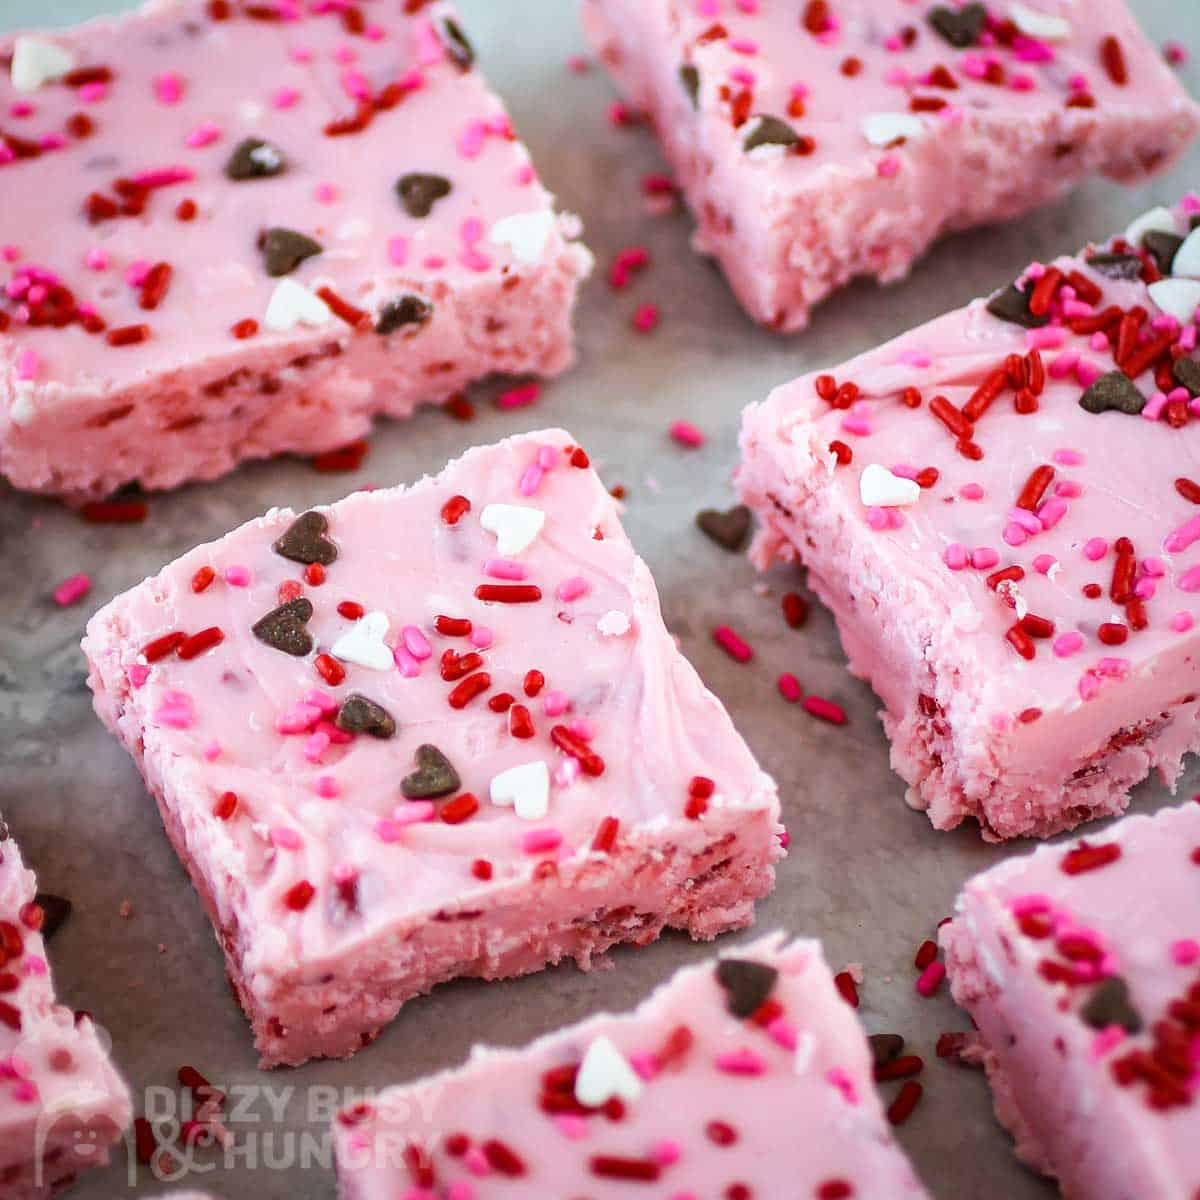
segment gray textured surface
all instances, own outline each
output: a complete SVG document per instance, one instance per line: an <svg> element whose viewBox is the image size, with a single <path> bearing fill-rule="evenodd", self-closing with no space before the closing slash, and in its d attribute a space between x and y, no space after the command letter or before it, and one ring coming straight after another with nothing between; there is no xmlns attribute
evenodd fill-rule
<svg viewBox="0 0 1200 1200"><path fill-rule="evenodd" d="M332 1174L298 1166L298 1131L325 1132L308 1103L316 1086L368 1089L462 1061L475 1037L511 1045L602 1008L627 1009L679 965L709 952L675 937L642 951L614 954L615 969L584 975L568 967L510 983L453 985L409 1006L375 1046L348 1063L323 1063L267 1076L257 1073L247 1028L227 989L217 946L130 762L92 715L77 642L89 611L195 543L216 536L272 504L329 502L362 481L410 481L472 443L548 423L564 423L588 447L607 481L630 489L625 527L656 575L669 625L780 784L793 845L774 896L761 907L759 926L822 936L832 964L865 963L862 1016L872 1030L900 1030L929 1059L939 1030L966 1026L946 998L917 999L910 960L968 875L1018 848L986 848L971 829L942 835L905 807L868 690L849 677L830 620L818 609L804 632L789 632L778 617L777 594L793 580L778 572L764 597L748 564L713 547L691 525L698 507L728 504L740 407L800 371L833 363L1009 279L1027 262L1113 231L1148 205L1198 183L1196 153L1171 177L1137 193L1096 182L1030 221L948 239L898 287L855 286L820 310L808 334L782 341L749 325L712 269L688 251L688 217L643 214L639 178L662 165L647 133L612 129L604 118L610 91L601 74L570 75L564 59L584 48L573 5L562 0L461 0L489 77L506 98L549 186L583 219L602 270L585 292L579 317L581 364L547 390L539 407L507 415L494 412L481 391L478 420L465 426L434 412L380 430L358 476L322 476L292 461L252 466L223 481L153 499L151 519L141 528L91 528L57 505L3 492L0 501L0 800L45 888L71 896L77 911L52 948L62 998L97 1013L135 1090L171 1084L178 1064L192 1061L222 1086L271 1087L285 1114L278 1123L262 1089L233 1130L245 1154L233 1167L187 1177L233 1200L333 1196ZM925 1072L926 1100L900 1135L934 1194L1030 1200L1052 1192L1018 1167L992 1118L982 1077L932 1061ZM784 669L848 706L850 725L832 730L778 699L773 676ZM1134 0L1155 41L1197 39L1200 17L1190 0ZM96 0L0 0L0 25L71 21L98 9ZM614 251L631 243L647 243L655 261L629 292L614 296L601 276ZM756 661L738 667L710 644L709 630L728 619L757 647ZM60 612L48 598L56 581L79 569L93 573L95 591L82 605ZM686 415L711 436L703 450L685 453L667 439L667 424ZM71 1192L81 1200L132 1194L115 1167ZM662 326L649 338L629 333L632 310L649 299L662 306ZM1157 783L1139 789L1134 807L1148 810L1169 799ZM143 1172L137 1195L164 1190ZM1200 782L1194 767L1181 784L1185 795Z"/></svg>

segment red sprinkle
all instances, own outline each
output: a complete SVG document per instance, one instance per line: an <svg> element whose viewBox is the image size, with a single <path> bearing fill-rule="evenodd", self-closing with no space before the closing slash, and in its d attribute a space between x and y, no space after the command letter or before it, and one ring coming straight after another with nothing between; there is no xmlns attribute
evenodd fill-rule
<svg viewBox="0 0 1200 1200"><path fill-rule="evenodd" d="M704 433L692 423L682 420L676 420L669 426L669 433L672 439L685 448L694 449L703 446L706 440Z"/></svg>
<svg viewBox="0 0 1200 1200"><path fill-rule="evenodd" d="M1109 77L1113 83L1119 86L1123 86L1127 84L1129 76L1123 49L1117 38L1112 35L1108 35L1101 41L1101 61Z"/></svg>
<svg viewBox="0 0 1200 1200"><path fill-rule="evenodd" d="M532 669L526 673L523 683L523 689L526 696L532 698L537 696L541 691L545 684L545 676L540 670Z"/></svg>
<svg viewBox="0 0 1200 1200"><path fill-rule="evenodd" d="M317 455L312 461L313 468L322 473L334 473L351 472L360 467L368 452L368 443L362 438L343 447Z"/></svg>
<svg viewBox="0 0 1200 1200"><path fill-rule="evenodd" d="M338 614L347 619L356 621L360 619L364 616L365 610L363 606L357 602L349 600L345 600L338 603L337 608Z"/></svg>
<svg viewBox="0 0 1200 1200"><path fill-rule="evenodd" d="M237 794L231 791L227 791L222 793L215 803L212 811L215 818L224 821L231 819L237 811L239 800Z"/></svg>
<svg viewBox="0 0 1200 1200"><path fill-rule="evenodd" d="M942 962L936 959L928 964L916 981L916 989L919 994L925 997L930 997L937 991L946 974L946 968Z"/></svg>
<svg viewBox="0 0 1200 1200"><path fill-rule="evenodd" d="M148 515L148 505L143 499L118 501L94 501L86 503L81 510L81 515L86 522L93 524L134 524L143 522Z"/></svg>
<svg viewBox="0 0 1200 1200"><path fill-rule="evenodd" d="M1022 488L1017 499L1016 506L1031 512L1035 511L1047 488L1054 478L1054 468L1047 464L1042 464L1033 470Z"/></svg>
<svg viewBox="0 0 1200 1200"><path fill-rule="evenodd" d="M714 642L736 661L740 663L749 662L753 656L753 650L729 625L721 625L714 629L712 635Z"/></svg>
<svg viewBox="0 0 1200 1200"><path fill-rule="evenodd" d="M841 971L834 976L834 983L843 999L854 1008L858 1008L860 1003L857 985L852 975L847 971Z"/></svg>
<svg viewBox="0 0 1200 1200"><path fill-rule="evenodd" d="M203 593L211 584L215 578L215 570L210 566L204 566L196 571L192 578L190 587L193 593Z"/></svg>
<svg viewBox="0 0 1200 1200"><path fill-rule="evenodd" d="M317 295L326 303L336 316L358 331L364 331L370 329L373 323L370 314L350 304L341 297L331 288L327 286L323 286L317 289Z"/></svg>
<svg viewBox="0 0 1200 1200"><path fill-rule="evenodd" d="M465 637L471 634L473 626L471 620L455 618L439 614L435 619L434 626L437 632L445 636L458 637Z"/></svg>
<svg viewBox="0 0 1200 1200"><path fill-rule="evenodd" d="M911 1079L905 1082L894 1100L887 1110L888 1121L893 1125L902 1124L912 1113L923 1096L923 1086L918 1082Z"/></svg>
<svg viewBox="0 0 1200 1200"><path fill-rule="evenodd" d="M610 853L614 847L619 830L619 819L612 816L607 816L600 822L591 844L591 851L601 853Z"/></svg>
<svg viewBox="0 0 1200 1200"><path fill-rule="evenodd" d="M514 604L539 602L543 596L541 590L537 585L519 584L482 584L477 586L474 593L476 598L484 602L490 602Z"/></svg>
<svg viewBox="0 0 1200 1200"><path fill-rule="evenodd" d="M136 324L116 328L108 331L105 336L106 342L112 347L123 347L142 343L150 337L150 326L143 324Z"/></svg>
<svg viewBox="0 0 1200 1200"><path fill-rule="evenodd" d="M177 653L179 658L185 660L193 659L209 649L221 643L225 639L222 630L217 627L209 627L188 637L178 646Z"/></svg>
<svg viewBox="0 0 1200 1200"><path fill-rule="evenodd" d="M797 703L803 696L803 690L795 675L785 672L779 676L777 682L778 690L785 700L791 703Z"/></svg>
<svg viewBox="0 0 1200 1200"><path fill-rule="evenodd" d="M180 631L175 631L155 639L143 646L142 653L148 663L154 663L174 653L187 639L187 635Z"/></svg>
<svg viewBox="0 0 1200 1200"><path fill-rule="evenodd" d="M231 333L236 339L243 340L252 337L258 332L259 328L258 322L252 318L245 318L235 323L231 328Z"/></svg>
<svg viewBox="0 0 1200 1200"><path fill-rule="evenodd" d="M487 881L491 879L493 874L492 864L488 860L482 859L477 859L472 862L471 872L474 878L483 881Z"/></svg>
<svg viewBox="0 0 1200 1200"><path fill-rule="evenodd" d="M307 908L315 894L315 887L305 879L294 884L283 896L285 906L293 911L300 912Z"/></svg>
<svg viewBox="0 0 1200 1200"><path fill-rule="evenodd" d="M1103 867L1119 859L1122 853L1120 845L1116 843L1109 843L1097 845L1090 845L1085 842L1065 854L1060 864L1062 871L1069 875L1075 875Z"/></svg>
<svg viewBox="0 0 1200 1200"><path fill-rule="evenodd" d="M786 622L793 629L803 627L808 615L808 604L804 597L797 593L792 592L784 595L781 602L782 611Z"/></svg>
<svg viewBox="0 0 1200 1200"><path fill-rule="evenodd" d="M915 956L914 964L917 969L922 970L926 968L930 963L936 959L937 951L937 945L933 941L926 939L919 947Z"/></svg>
<svg viewBox="0 0 1200 1200"><path fill-rule="evenodd" d="M803 708L812 716L831 724L838 725L845 725L848 719L844 708L838 703L816 695L807 695L802 702Z"/></svg>
<svg viewBox="0 0 1200 1200"><path fill-rule="evenodd" d="M317 671L329 686L336 686L345 680L346 670L339 661L330 654L323 653L318 655L314 661L314 665Z"/></svg>
<svg viewBox="0 0 1200 1200"><path fill-rule="evenodd" d="M451 526L456 525L463 515L469 512L471 508L470 502L465 496L455 495L444 504L441 510L441 518L444 523Z"/></svg>
<svg viewBox="0 0 1200 1200"><path fill-rule="evenodd" d="M491 679L489 674L481 671L469 676L461 681L448 695L448 702L453 709L462 709L473 699L491 686Z"/></svg>
<svg viewBox="0 0 1200 1200"><path fill-rule="evenodd" d="M551 740L558 748L578 761L584 773L593 776L602 775L605 769L604 759L597 754L581 739L564 725L557 725L551 728Z"/></svg>
<svg viewBox="0 0 1200 1200"><path fill-rule="evenodd" d="M439 811L440 819L444 822L452 825L464 822L476 813L479 808L479 801L472 793L464 793L442 805Z"/></svg>

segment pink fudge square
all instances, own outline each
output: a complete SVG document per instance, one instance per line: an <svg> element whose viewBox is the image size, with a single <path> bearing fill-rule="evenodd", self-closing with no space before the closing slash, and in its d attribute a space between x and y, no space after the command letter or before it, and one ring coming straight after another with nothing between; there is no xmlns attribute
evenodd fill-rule
<svg viewBox="0 0 1200 1200"><path fill-rule="evenodd" d="M872 1059L862 1028L836 988L818 943L773 935L733 950L721 959L681 970L630 1015L599 1015L513 1051L477 1047L467 1065L410 1085L384 1090L375 1100L345 1109L333 1122L341 1200L376 1200L439 1195L465 1200L586 1195L594 1200L617 1200L634 1194L684 1198L742 1195L755 1198L925 1200L927 1194L892 1137L872 1080ZM770 1022L749 1019L770 1005Z"/></svg>
<svg viewBox="0 0 1200 1200"><path fill-rule="evenodd" d="M1031 270L1022 282L840 366L787 384L744 414L739 488L762 522L752 554L761 568L777 560L802 560L819 597L833 610L852 671L869 682L881 698L894 768L909 785L909 801L942 830L974 818L988 839L1048 835L1124 808L1130 788L1154 768L1172 785L1186 752L1197 749L1196 620L1200 613L1200 458L1192 428L1200 413L1200 365L1194 359L1199 283L1200 233L1188 233L1200 205L1193 197L1174 210L1156 209L1135 221L1120 240Z"/></svg>
<svg viewBox="0 0 1200 1200"><path fill-rule="evenodd" d="M199 547L106 607L90 623L85 642L97 712L133 753L218 933L264 1064L299 1063L313 1056L347 1056L371 1040L407 999L458 975L504 978L572 957L583 967L618 941L647 944L667 925L705 939L751 922L753 901L770 890L781 849L778 796L717 701L678 652L662 622L653 581L621 530L614 502L567 433L547 430L471 451L436 477L404 489L357 493L320 512L273 511L211 545Z"/></svg>
<svg viewBox="0 0 1200 1200"><path fill-rule="evenodd" d="M1193 803L1155 815L1131 817L1073 846L1046 846L973 878L959 896L953 921L940 932L953 993L978 1026L981 1056L993 1089L997 1115L1014 1136L1018 1155L1030 1166L1055 1177L1067 1200L1121 1200L1131 1197L1189 1200L1200 1186L1200 1161L1196 1148L1197 1096L1195 1054L1200 994L1200 807Z"/></svg>
<svg viewBox="0 0 1200 1200"><path fill-rule="evenodd" d="M648 114L697 222L695 249L718 259L743 306L756 321L785 332L804 328L814 305L857 275L897 281L940 233L1010 218L1058 197L1089 171L1131 184L1171 164L1200 129L1200 113L1121 0L1030 0L1023 4L950 6L909 0L839 0L781 3L654 0L584 0L584 16L594 47L632 105Z"/></svg>
<svg viewBox="0 0 1200 1200"><path fill-rule="evenodd" d="M100 19L66 32L0 36L0 173L6 194L0 260L0 473L19 488L80 498L99 497L132 480L152 489L216 477L247 458L328 451L362 438L377 415L403 417L493 372L556 374L572 359L571 314L577 286L591 266L574 217L558 216L498 98L488 89L451 6L438 2L418 7L285 4L286 19L261 20L262 7L238 0L172 0L120 19Z"/></svg>
<svg viewBox="0 0 1200 1200"><path fill-rule="evenodd" d="M96 1027L87 1016L78 1017L57 1003L41 930L42 909L35 903L36 881L33 872L25 868L17 845L0 819L0 1032L0 1191L7 1200L45 1200L73 1181L80 1172L108 1161L110 1148L120 1140L132 1117L129 1092L110 1061Z"/></svg>

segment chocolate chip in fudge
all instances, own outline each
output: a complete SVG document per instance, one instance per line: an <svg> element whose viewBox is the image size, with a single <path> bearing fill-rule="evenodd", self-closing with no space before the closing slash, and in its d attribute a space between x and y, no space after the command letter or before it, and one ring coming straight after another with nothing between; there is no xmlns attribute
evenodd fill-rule
<svg viewBox="0 0 1200 1200"><path fill-rule="evenodd" d="M778 977L778 970L768 965L750 960L726 958L719 961L716 970L717 981L727 994L727 1008L733 1015L743 1019L750 1017L769 998Z"/></svg>
<svg viewBox="0 0 1200 1200"><path fill-rule="evenodd" d="M1146 233L1142 240L1142 246L1151 256L1160 272L1169 276L1176 255L1185 240L1178 235L1162 231L1152 230Z"/></svg>
<svg viewBox="0 0 1200 1200"><path fill-rule="evenodd" d="M448 57L463 71L469 70L475 61L474 49L457 22L448 16L442 16L434 20L435 31Z"/></svg>
<svg viewBox="0 0 1200 1200"><path fill-rule="evenodd" d="M1137 1034L1143 1027L1142 1017L1130 1001L1128 987L1123 978L1115 975L1104 980L1096 986L1088 1000L1080 1011L1081 1018L1090 1028L1102 1030L1114 1025L1119 1026L1131 1034Z"/></svg>
<svg viewBox="0 0 1200 1200"><path fill-rule="evenodd" d="M405 174L399 178L395 186L397 194L407 213L414 218L424 218L429 215L435 203L453 190L449 180L440 175L418 172Z"/></svg>
<svg viewBox="0 0 1200 1200"><path fill-rule="evenodd" d="M991 296L987 304L987 311L1001 320L1027 328L1038 328L1046 325L1050 319L1048 315L1040 316L1032 313L1029 308L1029 294L1018 288L1015 283Z"/></svg>
<svg viewBox="0 0 1200 1200"><path fill-rule="evenodd" d="M1177 383L1186 388L1194 396L1200 396L1200 361L1185 356L1176 359L1173 365L1173 376Z"/></svg>
<svg viewBox="0 0 1200 1200"><path fill-rule="evenodd" d="M774 145L790 148L798 143L799 137L789 124L771 115L760 114L751 118L748 131L743 141L743 151L748 152L761 146Z"/></svg>
<svg viewBox="0 0 1200 1200"><path fill-rule="evenodd" d="M338 708L334 723L341 730L351 733L364 733L380 739L392 738L396 731L396 723L393 716L381 705L357 692L346 697Z"/></svg>
<svg viewBox="0 0 1200 1200"><path fill-rule="evenodd" d="M679 77L681 84L693 107L698 109L699 105L700 74L697 67L693 64L685 63L679 67Z"/></svg>
<svg viewBox="0 0 1200 1200"><path fill-rule="evenodd" d="M1097 414L1114 411L1132 415L1140 414L1146 403L1146 398L1125 374L1118 370L1102 376L1095 380L1080 398L1079 403L1086 411Z"/></svg>
<svg viewBox="0 0 1200 1200"><path fill-rule="evenodd" d="M35 897L35 901L42 911L43 915L41 930L44 939L49 941L70 917L73 907L69 899L50 893L38 892Z"/></svg>
<svg viewBox="0 0 1200 1200"><path fill-rule="evenodd" d="M940 5L933 8L928 15L929 23L944 40L956 48L963 49L973 46L977 43L985 27L988 11L983 3L970 3L959 10Z"/></svg>
<svg viewBox="0 0 1200 1200"><path fill-rule="evenodd" d="M289 274L306 259L320 254L323 250L322 245L306 235L284 227L271 227L260 238L259 246L267 274L273 278Z"/></svg>
<svg viewBox="0 0 1200 1200"><path fill-rule="evenodd" d="M270 142L255 138L246 138L237 145L227 161L224 174L231 180L239 181L276 176L285 170L286 160L282 152Z"/></svg>
<svg viewBox="0 0 1200 1200"><path fill-rule="evenodd" d="M273 551L287 559L307 565L318 563L323 566L328 566L336 560L338 553L336 544L327 537L328 522L324 514L311 510L299 516L273 544Z"/></svg>
<svg viewBox="0 0 1200 1200"><path fill-rule="evenodd" d="M374 330L381 335L387 335L402 327L412 325L422 325L432 317L433 305L421 296L409 293L387 301L380 310Z"/></svg>
<svg viewBox="0 0 1200 1200"><path fill-rule="evenodd" d="M313 649L313 639L305 627L313 614L313 606L307 598L299 597L277 607L258 620L252 627L252 632L257 638L273 648L297 657L303 657Z"/></svg>
<svg viewBox="0 0 1200 1200"><path fill-rule="evenodd" d="M715 543L732 552L737 552L742 548L750 529L752 516L749 508L744 505L737 505L725 511L710 509L703 510L696 515L696 523L700 530Z"/></svg>
<svg viewBox="0 0 1200 1200"><path fill-rule="evenodd" d="M902 1036L895 1034L875 1034L869 1036L869 1042L873 1058L873 1062L876 1067L885 1065L895 1060L903 1052L905 1041Z"/></svg>
<svg viewBox="0 0 1200 1200"><path fill-rule="evenodd" d="M1088 265L1107 278L1123 280L1136 280L1140 278L1143 268L1142 258L1134 254L1124 253L1098 253L1087 259Z"/></svg>
<svg viewBox="0 0 1200 1200"><path fill-rule="evenodd" d="M444 796L458 790L461 785L458 773L448 759L437 747L430 744L422 744L416 751L417 770L405 777L401 784L402 794L409 799L429 799Z"/></svg>

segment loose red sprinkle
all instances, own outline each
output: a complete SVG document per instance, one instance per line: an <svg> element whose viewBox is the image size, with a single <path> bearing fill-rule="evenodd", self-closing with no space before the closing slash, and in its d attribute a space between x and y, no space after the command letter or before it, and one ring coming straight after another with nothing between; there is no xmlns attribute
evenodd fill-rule
<svg viewBox="0 0 1200 1200"><path fill-rule="evenodd" d="M841 971L834 976L834 984L844 1000L854 1008L858 1008L860 1003L857 985L852 975L847 971Z"/></svg>
<svg viewBox="0 0 1200 1200"><path fill-rule="evenodd" d="M1101 42L1101 60L1106 71L1113 83L1119 86L1124 86L1128 81L1128 71L1122 46L1116 37L1108 34Z"/></svg>
<svg viewBox="0 0 1200 1200"><path fill-rule="evenodd" d="M802 700L802 706L810 715L831 724L840 725L846 724L848 719L844 708L835 702L816 695L809 695Z"/></svg>
<svg viewBox="0 0 1200 1200"><path fill-rule="evenodd" d="M924 1065L923 1060L917 1055L902 1055L888 1062L877 1065L874 1069L874 1078L876 1082L885 1082L910 1077L921 1073Z"/></svg>
<svg viewBox="0 0 1200 1200"><path fill-rule="evenodd" d="M829 6L826 0L809 0L805 7L802 19L802 23L805 29L812 34L817 35L827 32L832 26L832 20Z"/></svg>
<svg viewBox="0 0 1200 1200"><path fill-rule="evenodd" d="M442 409L455 420L466 422L474 419L474 406L462 392L451 395L442 405Z"/></svg>
<svg viewBox="0 0 1200 1200"><path fill-rule="evenodd" d="M360 467L368 452L368 443L363 439L359 439L347 445L318 455L312 461L313 468L322 473L339 473L355 471Z"/></svg>
<svg viewBox="0 0 1200 1200"><path fill-rule="evenodd" d="M1033 660L1036 655L1036 649L1032 639L1023 627L1020 621L1009 628L1005 635L1006 639L1019 655L1027 660Z"/></svg>
<svg viewBox="0 0 1200 1200"><path fill-rule="evenodd" d="M475 590L475 597L483 602L515 604L539 602L543 596L541 590L537 585L521 584L479 584Z"/></svg>
<svg viewBox="0 0 1200 1200"><path fill-rule="evenodd" d="M106 341L111 347L123 347L142 343L150 337L150 326L143 324L137 324L117 328L109 330L105 335Z"/></svg>
<svg viewBox="0 0 1200 1200"><path fill-rule="evenodd" d="M472 793L464 793L442 805L439 811L439 815L442 821L452 825L464 822L476 813L479 808L479 801Z"/></svg>
<svg viewBox="0 0 1200 1200"><path fill-rule="evenodd" d="M209 627L188 637L178 646L177 653L180 659L189 660L199 656L207 650L223 642L225 636L219 627Z"/></svg>
<svg viewBox="0 0 1200 1200"><path fill-rule="evenodd" d="M619 830L619 819L612 816L607 816L600 822L591 844L591 850L600 853L610 853L614 847Z"/></svg>
<svg viewBox="0 0 1200 1200"><path fill-rule="evenodd" d="M925 997L930 997L937 991L946 974L946 969L943 963L935 959L927 965L918 978L915 986L919 994Z"/></svg>
<svg viewBox="0 0 1200 1200"><path fill-rule="evenodd" d="M328 653L321 653L314 661L314 665L317 671L329 686L336 686L345 680L346 670L339 661Z"/></svg>
<svg viewBox="0 0 1200 1200"><path fill-rule="evenodd" d="M969 440L973 434L973 428L971 424L961 412L953 406L945 396L937 395L929 401L929 411L957 438L961 440Z"/></svg>
<svg viewBox="0 0 1200 1200"><path fill-rule="evenodd" d="M923 1096L923 1087L919 1082L910 1079L904 1083L897 1096L887 1110L888 1121L893 1125L902 1124L912 1113Z"/></svg>
<svg viewBox="0 0 1200 1200"><path fill-rule="evenodd" d="M157 1151L157 1140L151 1123L144 1117L139 1117L134 1120L135 1152L138 1162L144 1165L150 1165Z"/></svg>
<svg viewBox="0 0 1200 1200"><path fill-rule="evenodd" d="M441 510L441 518L444 523L451 526L455 526L464 514L469 513L471 506L469 501L465 496L455 495L444 504Z"/></svg>
<svg viewBox="0 0 1200 1200"><path fill-rule="evenodd" d="M803 697L803 690L798 680L794 674L786 672L778 676L777 687L782 697L790 703L797 703Z"/></svg>
<svg viewBox="0 0 1200 1200"><path fill-rule="evenodd" d="M688 787L688 795L692 798L706 800L712 796L715 790L715 784L713 780L704 776L694 776L690 781Z"/></svg>
<svg viewBox="0 0 1200 1200"><path fill-rule="evenodd" d="M919 947L915 956L914 963L916 968L922 970L935 960L937 955L937 945L933 941L926 939Z"/></svg>
<svg viewBox="0 0 1200 1200"><path fill-rule="evenodd" d="M445 636L458 637L469 636L472 631L472 622L466 619L459 619L439 614L435 619L434 625L437 632Z"/></svg>
<svg viewBox="0 0 1200 1200"><path fill-rule="evenodd" d="M211 584L215 578L215 570L210 566L204 566L196 571L192 578L190 587L193 593L203 593Z"/></svg>
<svg viewBox="0 0 1200 1200"><path fill-rule="evenodd" d="M716 1145L724 1147L732 1145L738 1140L737 1132L729 1123L718 1120L714 1120L707 1123L705 1127L705 1135Z"/></svg>
<svg viewBox="0 0 1200 1200"><path fill-rule="evenodd" d="M301 880L292 886L284 895L284 905L292 911L300 912L307 908L315 894L315 888L306 880Z"/></svg>
<svg viewBox="0 0 1200 1200"><path fill-rule="evenodd" d="M814 386L818 396L827 402L832 402L837 392L837 386L835 378L828 374L817 375Z"/></svg>
<svg viewBox="0 0 1200 1200"><path fill-rule="evenodd" d="M212 811L215 818L224 821L231 819L237 811L239 800L237 794L231 791L227 791L222 793L215 803Z"/></svg>
<svg viewBox="0 0 1200 1200"><path fill-rule="evenodd" d="M749 662L753 656L753 649L728 625L721 625L714 629L712 635L714 642L719 646L731 657L740 663Z"/></svg>
<svg viewBox="0 0 1200 1200"><path fill-rule="evenodd" d="M793 629L802 627L807 619L808 611L808 604L804 597L797 593L792 592L785 594L782 598L781 605L784 618L787 624Z"/></svg>
<svg viewBox="0 0 1200 1200"><path fill-rule="evenodd" d="M153 640L145 645L141 650L148 663L154 663L175 652L187 639L187 635L180 631L175 631Z"/></svg>
<svg viewBox="0 0 1200 1200"><path fill-rule="evenodd" d="M1060 864L1061 870L1068 875L1075 875L1103 867L1119 859L1122 853L1120 845L1115 843L1096 845L1083 844L1068 852L1063 858Z"/></svg>

